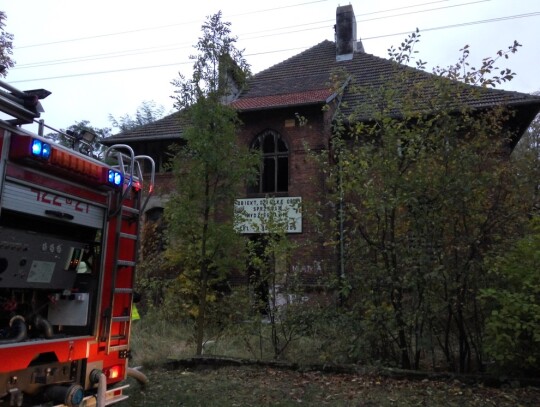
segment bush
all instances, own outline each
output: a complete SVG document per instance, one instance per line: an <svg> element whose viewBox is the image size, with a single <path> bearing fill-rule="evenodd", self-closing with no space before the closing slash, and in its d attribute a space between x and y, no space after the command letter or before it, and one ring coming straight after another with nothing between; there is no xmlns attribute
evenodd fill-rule
<svg viewBox="0 0 540 407"><path fill-rule="evenodd" d="M540 373L540 232L540 218L532 220L530 232L523 238L517 242L513 248L493 262L493 271L499 279L499 287L483 290L483 298L491 304L493 308L486 324L486 340L485 345L487 353L493 360L498 368L507 372L534 373Z"/></svg>

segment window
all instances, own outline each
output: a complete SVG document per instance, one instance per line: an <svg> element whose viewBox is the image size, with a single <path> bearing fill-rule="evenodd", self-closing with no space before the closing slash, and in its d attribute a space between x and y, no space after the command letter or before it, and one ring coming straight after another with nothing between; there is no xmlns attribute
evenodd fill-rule
<svg viewBox="0 0 540 407"><path fill-rule="evenodd" d="M289 151L285 142L277 132L268 130L256 137L251 146L252 149L256 149L261 151L261 161L258 181L255 186L250 187L249 192L254 193L279 193L288 191L289 167Z"/></svg>

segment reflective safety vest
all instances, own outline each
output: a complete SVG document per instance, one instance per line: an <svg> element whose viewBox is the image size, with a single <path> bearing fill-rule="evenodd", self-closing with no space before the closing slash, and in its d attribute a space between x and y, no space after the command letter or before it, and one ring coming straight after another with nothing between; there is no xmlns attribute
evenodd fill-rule
<svg viewBox="0 0 540 407"><path fill-rule="evenodd" d="M131 320L133 321L140 320L140 315L137 308L135 304L132 304L131 316Z"/></svg>

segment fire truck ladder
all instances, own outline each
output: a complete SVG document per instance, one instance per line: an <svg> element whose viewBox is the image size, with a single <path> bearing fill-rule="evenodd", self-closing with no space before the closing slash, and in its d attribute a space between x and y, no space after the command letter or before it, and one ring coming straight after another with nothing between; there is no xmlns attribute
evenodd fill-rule
<svg viewBox="0 0 540 407"><path fill-rule="evenodd" d="M133 288L136 264L140 243L139 234L140 226L140 218L153 192L155 173L155 165L153 159L148 156L134 156L133 150L128 145L118 144L110 147L105 153L105 159L114 159L117 164L113 166L123 172L125 181L123 191L111 199L109 219L116 218L116 228L113 261L112 280L110 292L109 308L104 312L107 319L106 330L103 336L106 343L106 354L116 351L124 352L127 357L131 324L131 308L133 304ZM143 184L143 169L146 160L150 165L150 179L148 185ZM116 306L120 302L120 298L129 296L129 306L120 307ZM122 258L121 253L126 252L134 254L129 258ZM135 189L140 189L141 193L136 193ZM131 250L120 250L126 247ZM130 282L126 288L126 281Z"/></svg>

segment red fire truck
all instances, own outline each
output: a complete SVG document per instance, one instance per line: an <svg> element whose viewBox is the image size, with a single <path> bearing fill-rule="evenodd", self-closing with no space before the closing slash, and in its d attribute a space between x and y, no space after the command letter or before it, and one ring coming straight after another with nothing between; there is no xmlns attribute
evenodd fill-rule
<svg viewBox="0 0 540 407"><path fill-rule="evenodd" d="M136 156L128 145L115 145L106 150L100 160L93 157L85 134L70 134L71 149L43 135L44 127L55 130L39 119L41 108L40 100L51 94L45 90L21 91L0 81L0 388L0 406L106 406L128 398L122 391L127 387L125 380L133 371L128 365L134 277L139 241L140 216L153 190L154 178L154 163L149 156ZM39 123L37 135L25 130L23 125Z"/></svg>

